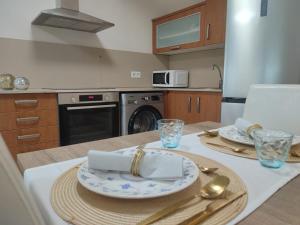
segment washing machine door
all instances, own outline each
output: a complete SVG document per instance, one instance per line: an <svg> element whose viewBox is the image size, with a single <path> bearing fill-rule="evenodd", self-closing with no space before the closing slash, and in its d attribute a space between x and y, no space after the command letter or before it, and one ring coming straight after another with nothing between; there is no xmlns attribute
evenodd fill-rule
<svg viewBox="0 0 300 225"><path fill-rule="evenodd" d="M152 106L148 105L144 105L136 109L131 116L128 123L128 134L131 134L143 132L154 130L157 128L157 120L162 119L162 115L161 114L157 109Z"/></svg>

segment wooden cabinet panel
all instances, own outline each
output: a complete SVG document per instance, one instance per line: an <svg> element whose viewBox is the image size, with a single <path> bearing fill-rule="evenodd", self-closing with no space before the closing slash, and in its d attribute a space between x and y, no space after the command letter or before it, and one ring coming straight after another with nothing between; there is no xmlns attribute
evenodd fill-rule
<svg viewBox="0 0 300 225"><path fill-rule="evenodd" d="M225 43L226 18L227 0L207 0L207 3L205 9L205 31L205 45L218 44Z"/></svg>
<svg viewBox="0 0 300 225"><path fill-rule="evenodd" d="M172 54L192 51L200 49L204 49L215 48L223 46L225 39L226 22L227 0L207 0L186 8L161 17L152 20L152 38L153 54Z"/></svg>
<svg viewBox="0 0 300 225"><path fill-rule="evenodd" d="M45 110L53 109L57 109L57 100L56 94L13 94L11 95L0 95L0 113L7 112L14 112L18 111L19 112L31 110L38 110L47 109Z"/></svg>
<svg viewBox="0 0 300 225"><path fill-rule="evenodd" d="M14 114L12 113L0 113L0 132L5 130L9 130L13 129L14 118Z"/></svg>
<svg viewBox="0 0 300 225"><path fill-rule="evenodd" d="M221 97L222 99L221 93L215 92L188 92L174 91L170 91L166 93L165 110L166 114L166 118L175 118L183 120L186 124L204 121L211 121L218 122L220 121L221 103Z"/></svg>
<svg viewBox="0 0 300 225"><path fill-rule="evenodd" d="M175 51L187 49L200 47L204 45L204 40L205 22L204 13L205 15L204 7L205 3L199 3L192 6L178 11L164 16L153 20L152 27L153 53L157 54L165 52ZM164 26L164 30L160 32L162 26ZM196 19L197 21L193 21Z"/></svg>
<svg viewBox="0 0 300 225"><path fill-rule="evenodd" d="M191 95L187 92L182 92L170 91L166 93L165 110L166 118L180 119L186 122L189 120L189 114L191 113L192 107L192 99Z"/></svg>
<svg viewBox="0 0 300 225"><path fill-rule="evenodd" d="M0 95L0 131L14 158L19 153L29 151L39 150L44 148L55 147L59 145L58 113L57 102L57 98L56 94L12 94L8 95Z"/></svg>
<svg viewBox="0 0 300 225"><path fill-rule="evenodd" d="M8 131L4 131L3 130L2 135L8 146L13 146L30 145L40 143L53 141L57 141L59 139L58 134L58 127L56 126L47 126L45 127L41 127L25 129L21 129Z"/></svg>
<svg viewBox="0 0 300 225"><path fill-rule="evenodd" d="M13 100L12 95L8 95L4 94L6 95L0 95L0 113L12 112L15 111L15 108Z"/></svg>

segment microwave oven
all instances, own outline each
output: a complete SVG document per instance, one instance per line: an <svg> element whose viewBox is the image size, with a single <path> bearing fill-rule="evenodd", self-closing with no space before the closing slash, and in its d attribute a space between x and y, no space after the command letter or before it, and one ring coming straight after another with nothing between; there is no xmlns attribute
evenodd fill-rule
<svg viewBox="0 0 300 225"><path fill-rule="evenodd" d="M152 76L152 86L155 87L188 87L188 71L184 70L166 70L162 71L153 71Z"/></svg>

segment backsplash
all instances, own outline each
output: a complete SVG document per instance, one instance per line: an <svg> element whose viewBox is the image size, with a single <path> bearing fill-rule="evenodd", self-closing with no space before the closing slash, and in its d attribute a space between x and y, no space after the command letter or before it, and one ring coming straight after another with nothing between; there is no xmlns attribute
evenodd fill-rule
<svg viewBox="0 0 300 225"><path fill-rule="evenodd" d="M175 69L185 69L190 72L189 83L189 87L195 88L202 87L218 87L219 77L218 72L212 70L212 64L219 64L223 69L224 59L224 49L219 49L202 51L169 56L156 55L144 53L122 51L62 44L13 39L0 38L0 48L2 53L0 56L0 73L11 73L17 76L26 76L30 81L30 88L77 88L110 87L151 87L152 81L152 71L156 70ZM131 71L140 71L143 75L138 79L133 79L129 76Z"/></svg>
<svg viewBox="0 0 300 225"><path fill-rule="evenodd" d="M27 77L30 81L30 88L80 88L103 87L151 87L152 70L163 70L168 68L168 56L156 56L151 54L112 50L97 48L51 43L22 40L2 38L0 38L0 47L2 54L0 54L0 73L5 72ZM142 75L140 79L132 79L130 76L130 71L141 71Z"/></svg>
<svg viewBox="0 0 300 225"><path fill-rule="evenodd" d="M217 70L212 70L212 64L218 64L221 68L223 76L224 58L224 49L216 49L212 50L208 50L188 53L169 56L169 69L185 69L189 71L189 87L193 88L204 87L219 87L219 75Z"/></svg>

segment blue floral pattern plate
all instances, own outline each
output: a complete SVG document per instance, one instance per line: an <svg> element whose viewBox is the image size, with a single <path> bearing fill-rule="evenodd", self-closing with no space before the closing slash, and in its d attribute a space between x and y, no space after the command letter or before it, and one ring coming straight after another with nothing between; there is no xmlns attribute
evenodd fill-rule
<svg viewBox="0 0 300 225"><path fill-rule="evenodd" d="M128 199L142 199L159 197L164 196L178 192L190 186L195 182L199 175L199 170L195 163L189 159L176 153L157 150L145 150L147 154L156 154L163 155L176 155L183 158L184 177L174 180L158 180L146 179L139 177L135 177L127 173L112 171L108 171L89 169L87 162L83 163L78 170L77 177L79 181L86 189L99 194L110 197ZM136 150L134 148L133 149L116 151L121 154L134 154Z"/></svg>

